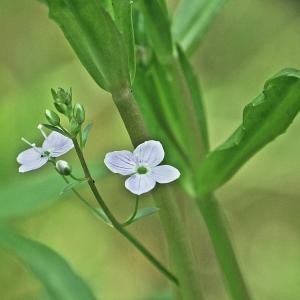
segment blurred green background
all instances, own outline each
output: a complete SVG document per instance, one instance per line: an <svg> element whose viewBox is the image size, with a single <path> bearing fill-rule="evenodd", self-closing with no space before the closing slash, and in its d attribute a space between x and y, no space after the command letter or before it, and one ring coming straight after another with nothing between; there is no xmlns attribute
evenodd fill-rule
<svg viewBox="0 0 300 300"><path fill-rule="evenodd" d="M128 300L163 299L156 295L167 293L168 283L146 260L121 237L96 219L71 195L57 197L64 183L53 178L53 171L47 167L27 175L19 175L17 171L16 155L27 147L19 139L23 136L33 141L41 141L41 134L36 128L37 124L44 120L43 111L51 105L50 87L73 87L75 99L86 105L88 118L94 125L85 155L97 167L102 168L104 155L109 150L130 148L129 139L109 95L98 88L77 60L58 27L48 19L46 7L33 0L0 0L1 45L0 50L0 125L2 129L0 143L1 154L0 167L0 202L7 203L8 211L11 202L25 205L29 194L41 198L40 209L33 215L23 216L10 221L19 231L56 249L90 285L98 297L107 300ZM241 264L255 300L296 300L300 298L300 141L299 137L300 121L299 116L286 133L260 152L225 186L219 190L217 194L228 217ZM212 148L223 141L240 124L243 107L261 92L265 80L284 67L300 68L299 0L230 0L210 29L192 60L201 82L206 104ZM206 231L197 210L191 210L186 217L201 268L201 277L208 300L227 300L221 278ZM4 300L39 299L41 287L28 270L12 256L0 250L0 298ZM133 206L133 198L123 187L123 179L117 176L109 176L98 182L103 195L119 218L125 218ZM152 216L131 227L133 231L161 260L165 259L163 242L157 216ZM151 199L144 198L144 205L151 206ZM4 195L14 195L14 199L7 199ZM76 158L71 154L67 157L72 161ZM170 1L170 5L174 8L176 3ZM18 193L19 189L24 190L24 194Z"/></svg>

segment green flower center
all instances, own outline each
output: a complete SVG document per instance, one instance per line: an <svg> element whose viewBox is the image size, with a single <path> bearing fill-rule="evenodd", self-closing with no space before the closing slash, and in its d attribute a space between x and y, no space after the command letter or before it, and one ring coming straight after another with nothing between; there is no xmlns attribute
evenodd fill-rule
<svg viewBox="0 0 300 300"><path fill-rule="evenodd" d="M145 166L139 166L137 169L137 173L140 174L145 174L149 171L148 170Z"/></svg>
<svg viewBox="0 0 300 300"><path fill-rule="evenodd" d="M49 157L51 153L49 152L51 151L44 151L42 155L40 156L43 157Z"/></svg>

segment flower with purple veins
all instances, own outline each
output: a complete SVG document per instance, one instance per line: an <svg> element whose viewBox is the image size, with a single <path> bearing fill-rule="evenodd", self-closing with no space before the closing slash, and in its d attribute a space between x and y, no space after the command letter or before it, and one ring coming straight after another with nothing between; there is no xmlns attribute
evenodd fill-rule
<svg viewBox="0 0 300 300"><path fill-rule="evenodd" d="M148 192L155 187L156 183L160 183L162 184L171 182L179 178L180 172L176 168L169 165L159 165L164 158L164 150L160 142L151 140L143 143L136 147L136 149L132 152L126 150L110 152L106 154L104 161L106 165L113 173L117 173L126 176L130 176L125 182L125 187L131 192L138 195Z"/></svg>
<svg viewBox="0 0 300 300"><path fill-rule="evenodd" d="M17 162L21 165L19 168L19 172L22 173L37 169L45 165L48 161L52 159L60 156L68 152L74 147L73 142L71 139L57 132L53 131L47 136L43 130L41 125L39 125L38 128L42 133L45 139L41 147L38 147L33 143L28 142L26 139L22 138L24 142L32 147L20 153L17 157Z"/></svg>

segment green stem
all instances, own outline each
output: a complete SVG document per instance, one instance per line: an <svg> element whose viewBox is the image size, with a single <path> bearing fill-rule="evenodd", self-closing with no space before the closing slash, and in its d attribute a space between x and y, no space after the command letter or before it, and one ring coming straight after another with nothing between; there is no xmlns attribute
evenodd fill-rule
<svg viewBox="0 0 300 300"><path fill-rule="evenodd" d="M196 269L196 264L189 239L183 223L179 208L176 200L171 193L171 189L167 186L160 186L153 194L156 206L160 208L160 215L162 226L164 230L168 248L171 266L179 280L180 284L180 293L183 299L188 300L199 300L203 299L199 276ZM143 119L133 96L132 91L129 89L113 93L113 99L117 107L126 127L134 147L150 138Z"/></svg>
<svg viewBox="0 0 300 300"><path fill-rule="evenodd" d="M75 149L83 170L86 178L88 178L88 183L93 194L98 203L109 220L115 229L136 247L154 266L172 282L177 285L179 284L177 278L160 263L137 239L133 236L119 223L111 212L102 198L97 188L89 170L80 147L76 139L74 137L73 141Z"/></svg>
<svg viewBox="0 0 300 300"><path fill-rule="evenodd" d="M198 200L198 205L207 226L210 237L214 247L217 258L223 273L225 284L233 300L250 300L251 298L241 272L228 231L228 227L226 219L220 208L216 199L212 196L202 200Z"/></svg>
<svg viewBox="0 0 300 300"><path fill-rule="evenodd" d="M79 178L75 176L72 174L68 175L73 179L80 182L83 181L87 180L87 178Z"/></svg>
<svg viewBox="0 0 300 300"><path fill-rule="evenodd" d="M139 204L139 197L137 194L136 198L134 210L132 214L128 219L128 220L123 223L122 226L127 226L131 224L135 217L137 213Z"/></svg>

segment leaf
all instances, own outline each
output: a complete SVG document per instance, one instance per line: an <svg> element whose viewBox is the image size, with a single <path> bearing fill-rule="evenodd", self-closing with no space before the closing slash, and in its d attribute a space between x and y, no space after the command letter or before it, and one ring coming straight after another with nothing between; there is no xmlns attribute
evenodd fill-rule
<svg viewBox="0 0 300 300"><path fill-rule="evenodd" d="M46 124L42 124L42 126L43 126L50 130L55 131L65 136L69 137L71 136L68 136L65 132L58 128L52 125Z"/></svg>
<svg viewBox="0 0 300 300"><path fill-rule="evenodd" d="M128 54L126 50L122 36L108 12L102 7L99 1L88 0L84 1L80 0L46 0L49 10L49 15L59 25L68 41L87 70L100 87L110 92L117 91L127 88L130 83L130 79L128 61Z"/></svg>
<svg viewBox="0 0 300 300"><path fill-rule="evenodd" d="M90 124L89 124L86 126L84 128L82 132L82 144L84 148L87 142L87 140L93 125L91 122Z"/></svg>
<svg viewBox="0 0 300 300"><path fill-rule="evenodd" d="M100 207L98 207L93 209L93 212L96 217L102 221L107 225L111 227L113 227L112 223L110 221L104 212Z"/></svg>
<svg viewBox="0 0 300 300"><path fill-rule="evenodd" d="M177 47L178 53L178 58L189 89L194 106L198 122L198 125L201 131L203 143L206 151L208 151L209 147L208 133L206 117L204 107L201 90L200 91L199 81L196 75L193 70L193 69L183 51L182 51L179 46Z"/></svg>
<svg viewBox="0 0 300 300"><path fill-rule="evenodd" d="M146 217L154 214L158 212L159 210L159 208L155 207L150 207L148 208L142 208L138 209L138 210L133 220L130 221L130 225L131 224L140 220Z"/></svg>
<svg viewBox="0 0 300 300"><path fill-rule="evenodd" d="M40 175L36 175L25 174L19 175L15 181L0 187L0 219L2 222L7 220L14 219L30 215L44 209L48 208L57 202L62 200L59 195L64 182L56 172L47 172ZM106 168L93 165L91 170L95 178L100 179L104 178L109 174ZM79 185L80 188L85 185Z"/></svg>
<svg viewBox="0 0 300 300"><path fill-rule="evenodd" d="M198 45L207 29L224 4L226 0L182 0L175 14L172 26L172 31L174 38L180 45L184 52L191 53Z"/></svg>
<svg viewBox="0 0 300 300"><path fill-rule="evenodd" d="M96 300L96 298L91 290L81 277L77 275L67 262L57 253L45 245L22 236L5 227L0 226L0 246L11 253L17 256L23 263L29 267L32 272L41 282L44 286L51 299L56 300L72 300L76 299L87 300Z"/></svg>
<svg viewBox="0 0 300 300"><path fill-rule="evenodd" d="M300 110L300 71L293 69L284 69L265 83L263 93L246 106L243 112L243 122L227 140L219 147L208 155L208 157L201 163L197 177L197 183L198 193L200 196L208 194L229 180L241 167L244 163L252 157L255 153L277 137L285 132Z"/></svg>
<svg viewBox="0 0 300 300"><path fill-rule="evenodd" d="M130 74L131 82L132 83L134 79L135 75L136 68L135 55L135 47L134 34L132 20L132 10L133 0L112 0L112 4L114 11L114 19L119 30L123 38L124 43L128 52L127 54L128 58L128 62Z"/></svg>
<svg viewBox="0 0 300 300"><path fill-rule="evenodd" d="M157 56L161 63L166 63L170 61L172 57L173 53L173 43L172 39L170 26L170 22L166 13L165 5L163 5L161 1L157 0L140 0L138 3L140 9L144 17L145 26L151 42L153 48L157 55Z"/></svg>

